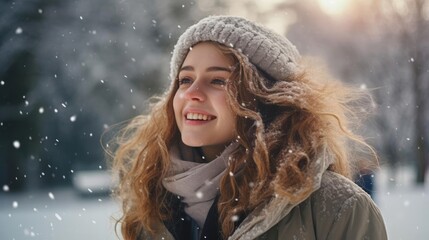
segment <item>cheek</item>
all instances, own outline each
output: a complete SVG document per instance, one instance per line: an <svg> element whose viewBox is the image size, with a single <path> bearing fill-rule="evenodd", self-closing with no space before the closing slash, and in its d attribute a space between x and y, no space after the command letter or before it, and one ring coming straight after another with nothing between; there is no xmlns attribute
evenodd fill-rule
<svg viewBox="0 0 429 240"><path fill-rule="evenodd" d="M220 100L218 101L222 102L223 109L222 111L224 115L225 119L229 125L229 126L233 126L235 129L236 121L236 114L229 105L227 100L227 96L226 95Z"/></svg>

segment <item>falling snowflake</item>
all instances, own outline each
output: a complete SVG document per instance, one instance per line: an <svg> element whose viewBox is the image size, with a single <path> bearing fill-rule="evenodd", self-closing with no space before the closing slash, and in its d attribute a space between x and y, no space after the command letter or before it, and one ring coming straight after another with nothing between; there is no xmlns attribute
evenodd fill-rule
<svg viewBox="0 0 429 240"><path fill-rule="evenodd" d="M55 200L55 197L53 193L51 192L49 192L48 195L50 199Z"/></svg>
<svg viewBox="0 0 429 240"><path fill-rule="evenodd" d="M57 213L55 213L55 217L60 221L62 220L62 217Z"/></svg>
<svg viewBox="0 0 429 240"><path fill-rule="evenodd" d="M407 207L410 205L410 201L409 200L405 200L403 204L406 208Z"/></svg>
<svg viewBox="0 0 429 240"><path fill-rule="evenodd" d="M21 27L18 27L15 31L16 34L22 34L23 30Z"/></svg>
<svg viewBox="0 0 429 240"><path fill-rule="evenodd" d="M16 140L14 141L13 142L13 146L17 149L21 148L20 147L20 142Z"/></svg>

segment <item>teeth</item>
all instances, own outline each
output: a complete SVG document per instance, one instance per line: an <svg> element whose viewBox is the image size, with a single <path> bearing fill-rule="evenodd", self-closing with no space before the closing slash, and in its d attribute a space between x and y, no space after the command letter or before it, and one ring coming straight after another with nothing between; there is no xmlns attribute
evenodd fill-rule
<svg viewBox="0 0 429 240"><path fill-rule="evenodd" d="M190 120L200 120L207 121L212 119L212 117L207 115L196 113L187 113L186 116L187 119Z"/></svg>

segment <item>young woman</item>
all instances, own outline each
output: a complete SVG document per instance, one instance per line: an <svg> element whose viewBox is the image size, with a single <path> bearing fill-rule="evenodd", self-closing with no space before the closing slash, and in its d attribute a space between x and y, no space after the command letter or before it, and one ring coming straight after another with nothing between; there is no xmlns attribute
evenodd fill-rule
<svg viewBox="0 0 429 240"><path fill-rule="evenodd" d="M120 179L117 193L122 202L123 216L119 221L124 239L343 239L387 239L385 228L380 212L370 197L350 180L353 162L365 148L370 154L373 149L352 132L354 119L352 106L356 107L357 92L319 72L315 73L304 63L295 47L285 38L260 25L239 17L213 16L205 18L185 31L176 44L171 62L171 86L160 100L151 107L150 114L134 118L117 139L118 146L114 154L114 168Z"/></svg>

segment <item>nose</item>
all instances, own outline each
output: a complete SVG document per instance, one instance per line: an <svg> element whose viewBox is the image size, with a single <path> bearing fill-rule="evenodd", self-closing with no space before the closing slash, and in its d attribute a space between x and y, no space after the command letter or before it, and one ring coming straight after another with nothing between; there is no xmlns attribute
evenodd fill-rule
<svg viewBox="0 0 429 240"><path fill-rule="evenodd" d="M206 96L204 92L203 86L202 86L198 83L200 82L194 81L191 86L187 89L184 95L187 100L198 101L204 101L206 98Z"/></svg>

